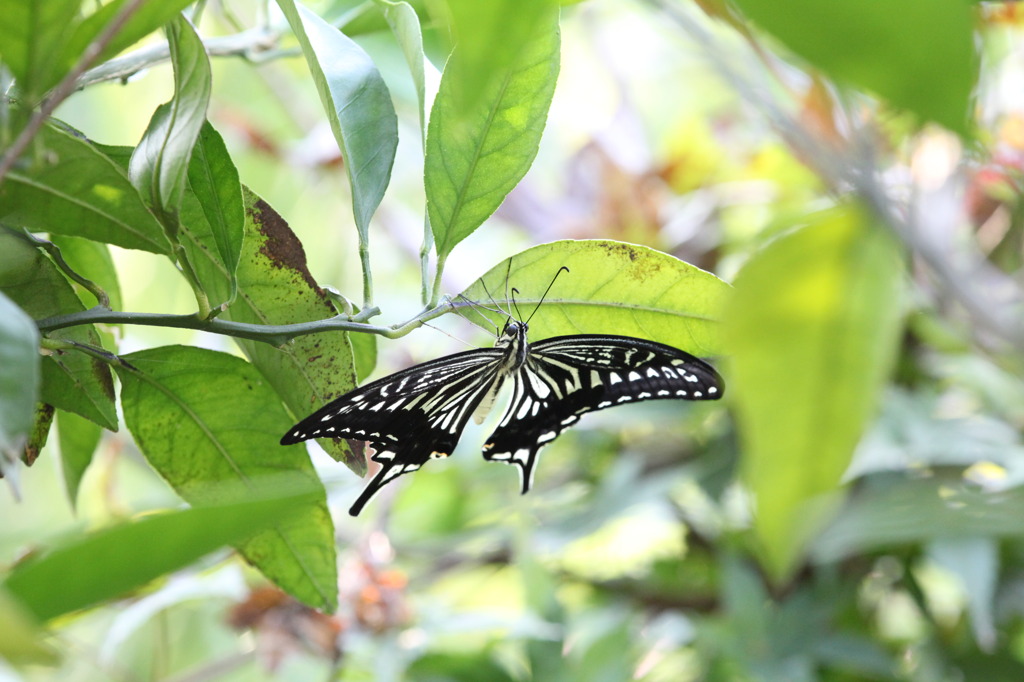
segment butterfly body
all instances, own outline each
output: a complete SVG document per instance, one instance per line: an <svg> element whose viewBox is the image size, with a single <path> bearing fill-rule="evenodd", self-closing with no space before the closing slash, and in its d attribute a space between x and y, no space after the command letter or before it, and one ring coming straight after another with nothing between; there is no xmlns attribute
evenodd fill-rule
<svg viewBox="0 0 1024 682"><path fill-rule="evenodd" d="M523 493L530 489L538 452L585 413L626 403L660 399L719 399L725 386L716 371L704 361L671 346L632 337L605 335L576 335L556 337L528 343L526 323L510 319L494 347L466 351L415 366L370 383L341 396L297 424L280 440L285 445L319 437L347 438L368 441L375 451L372 458L382 466L349 511L354 516L386 482L419 468L429 460L449 456L470 417L481 423L506 380L513 379L513 397L500 423L483 447L484 459L519 465Z"/></svg>

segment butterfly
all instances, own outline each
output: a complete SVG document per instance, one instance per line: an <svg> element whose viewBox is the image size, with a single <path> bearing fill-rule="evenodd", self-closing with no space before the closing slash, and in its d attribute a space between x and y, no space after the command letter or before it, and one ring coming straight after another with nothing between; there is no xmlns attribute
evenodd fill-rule
<svg viewBox="0 0 1024 682"><path fill-rule="evenodd" d="M366 384L332 401L292 427L281 440L282 446L322 437L364 440L375 450L372 459L382 465L349 510L354 517L384 485L403 474L413 472L432 459L449 457L470 418L481 424L507 380L513 381L513 396L499 424L483 446L484 459L518 465L523 494L531 489L538 452L587 413L627 403L661 399L714 400L723 396L724 381L709 363L671 346L635 337L587 334L559 336L531 343L527 340L528 324L510 315L494 347L469 350L422 363Z"/></svg>

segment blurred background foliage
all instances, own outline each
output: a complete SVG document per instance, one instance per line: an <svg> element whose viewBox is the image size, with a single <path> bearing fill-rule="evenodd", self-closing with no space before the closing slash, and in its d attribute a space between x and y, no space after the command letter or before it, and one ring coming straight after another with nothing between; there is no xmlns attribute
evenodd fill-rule
<svg viewBox="0 0 1024 682"><path fill-rule="evenodd" d="M1024 474L1021 294L1024 223L1018 198L1024 161L1024 14L1015 3L857 3L863 14L830 13L815 1L586 0L561 7L561 71L536 161L484 228L467 237L449 259L440 290L461 292L502 259L534 245L561 239L607 238L651 246L737 283L728 312L727 404L648 403L595 414L549 447L532 494L521 497L509 468L486 466L478 454L486 427L469 426L455 455L393 485L357 520L343 513L362 485L357 476L311 447L335 522L339 554L339 611L324 615L286 596L226 549L143 588L50 623L45 635L17 603L0 594L1 680L673 680L1024 680ZM291 35L274 35L266 46L213 57L212 125L222 134L243 182L284 216L301 239L316 279L358 299L362 281L348 179L309 74ZM71 536L181 503L124 432L103 434L71 503L56 449L75 446L53 437L17 488L0 491L0 567ZM399 46L380 17L381 3L329 0L309 6L358 42L381 71L398 113L399 141L392 179L372 226L376 302L391 321L419 313L424 192L418 94ZM55 115L104 145L135 145L174 82L166 62L129 79L94 83L67 99ZM193 313L194 294L164 258L112 247L121 285L119 310ZM489 342L466 326L444 318L397 341L379 341L376 376L465 347L459 338ZM284 21L274 3L211 0L204 5L199 32L207 41ZM178 343L235 353L227 338L192 331L127 325L117 331L119 353ZM436 91L448 40L424 3L413 3L423 22L427 92ZM472 35L471 21L452 28Z"/></svg>

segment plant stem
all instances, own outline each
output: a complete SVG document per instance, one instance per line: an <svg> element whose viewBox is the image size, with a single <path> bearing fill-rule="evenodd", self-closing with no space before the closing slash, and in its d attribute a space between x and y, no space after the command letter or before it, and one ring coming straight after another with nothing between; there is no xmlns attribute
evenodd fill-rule
<svg viewBox="0 0 1024 682"><path fill-rule="evenodd" d="M390 326L374 325L362 321L380 313L378 308L366 308L354 317L340 315L323 320L283 325L263 325L231 321L218 318L204 319L196 314L184 315L120 312L97 306L88 310L43 319L36 322L38 328L43 334L67 327L96 323L125 324L191 329L262 342L279 346L294 338L310 334L334 331L345 331L376 334L388 338L400 338L427 322L445 314L469 306L463 302L456 303L447 300L438 306L427 308L406 322Z"/></svg>
<svg viewBox="0 0 1024 682"><path fill-rule="evenodd" d="M437 305L440 298L440 293L443 270L446 262L447 254L439 254L437 262L435 276L429 302L428 301L427 307L433 307Z"/></svg>
<svg viewBox="0 0 1024 682"><path fill-rule="evenodd" d="M98 305L105 308L109 307L109 296L100 286L76 272L64 259L59 247L52 242L38 237L27 231L19 231L4 227L4 231L27 241L35 247L43 249L55 264L67 277L76 282L91 293L97 300Z"/></svg>
<svg viewBox="0 0 1024 682"><path fill-rule="evenodd" d="M203 44L209 56L239 56L254 62L261 62L280 57L298 55L298 50L282 50L276 49L281 34L266 27L259 27L231 35L204 39ZM165 41L157 44L145 47L106 62L85 72L75 83L75 87L80 89L103 82L113 80L124 80L141 71L168 60L170 56L169 46Z"/></svg>
<svg viewBox="0 0 1024 682"><path fill-rule="evenodd" d="M206 319L210 318L212 312L208 296L199 281L198 275L193 268L188 258L184 248L180 243L175 243L175 253L178 264L184 277L193 290L197 303L199 309L196 315L202 319Z"/></svg>
<svg viewBox="0 0 1024 682"><path fill-rule="evenodd" d="M360 230L359 239L359 255L361 264L363 279L363 310L373 308L373 289L369 247L367 239Z"/></svg>
<svg viewBox="0 0 1024 682"><path fill-rule="evenodd" d="M421 301L423 305L427 306L431 304L430 296L431 294L429 268L429 256L434 244L432 232L429 222L429 218L425 215L424 220L424 236L420 251L421 287Z"/></svg>

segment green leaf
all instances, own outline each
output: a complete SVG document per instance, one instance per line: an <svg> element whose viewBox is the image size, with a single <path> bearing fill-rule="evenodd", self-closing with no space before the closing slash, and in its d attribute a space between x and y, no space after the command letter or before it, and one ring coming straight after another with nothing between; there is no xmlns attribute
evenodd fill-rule
<svg viewBox="0 0 1024 682"><path fill-rule="evenodd" d="M373 334L354 333L349 336L353 350L354 364L358 381L362 382L375 370L377 359L377 337Z"/></svg>
<svg viewBox="0 0 1024 682"><path fill-rule="evenodd" d="M292 0L278 0L278 4L288 20L299 42L311 72L332 131L341 151L350 179L355 223L364 242L367 237L370 220L380 203L389 182L398 142L397 117L387 88L380 74L370 58L357 44L303 5Z"/></svg>
<svg viewBox="0 0 1024 682"><path fill-rule="evenodd" d="M0 292L0 450L10 455L20 452L32 426L35 404L38 399L40 376L39 334L32 318L2 292Z"/></svg>
<svg viewBox="0 0 1024 682"><path fill-rule="evenodd" d="M541 19L531 26L531 31L519 37L521 42L510 47L513 58L504 67L489 74L486 87L466 109L460 94L462 85L461 74L453 65L461 63L453 57L446 68L430 114L424 170L428 212L439 258L443 261L455 246L479 227L497 208L530 167L538 149L559 69L559 37L557 8L550 6ZM503 35L495 45L507 40Z"/></svg>
<svg viewBox="0 0 1024 682"><path fill-rule="evenodd" d="M267 204L245 188L246 236L238 273L240 296L223 316L234 321L262 324L285 324L307 322L330 318L337 315L333 305L309 273L301 243L283 219ZM353 389L357 383L349 334L331 332L298 337L279 349L264 343L236 339L237 343L282 399L297 419L305 416L328 401ZM356 458L343 440L321 439L320 443L330 455L358 473L364 471L365 463L362 458Z"/></svg>
<svg viewBox="0 0 1024 682"><path fill-rule="evenodd" d="M274 531L262 530L288 524L322 505L322 491L310 493L307 489L286 486L285 492L242 500L222 505L201 507L151 516L83 536L42 556L19 564L2 586L37 618L44 621L116 598L144 585L153 579L184 567L225 544L248 544L247 538Z"/></svg>
<svg viewBox="0 0 1024 682"><path fill-rule="evenodd" d="M171 60L174 70L175 91L171 100L157 108L131 159L129 166L129 177L143 199L161 221L171 238L175 239L179 211L187 183L187 176L192 152L204 124L210 96L212 79L209 61L202 43L191 24L182 15L167 26Z"/></svg>
<svg viewBox="0 0 1024 682"><path fill-rule="evenodd" d="M0 220L7 224L35 231L78 236L127 248L169 254L171 249L160 225L143 203L124 170L86 140L68 131L47 125L34 140L42 151L35 162L11 171L0 187Z"/></svg>
<svg viewBox="0 0 1024 682"><path fill-rule="evenodd" d="M72 65L54 63L54 57L61 52L61 48L69 40L80 21L81 0L54 0L50 2L39 2L35 0L0 0L0 51L4 64L16 78L21 91L30 102L36 102Z"/></svg>
<svg viewBox="0 0 1024 682"><path fill-rule="evenodd" d="M973 633L980 649L989 653L993 651L997 642L997 632L994 611L1000 564L998 544L991 536L955 539L942 539L933 541L928 549L929 557L939 565L957 577L961 584L961 590L966 598Z"/></svg>
<svg viewBox="0 0 1024 682"><path fill-rule="evenodd" d="M35 320L85 310L84 306L71 287L49 259L25 240L9 231L0 229L0 289ZM67 351L43 358L41 365L42 382L39 400L64 410L73 412L115 432L117 425L112 377L108 366L101 361L76 351ZM95 329L90 325L67 328L47 334L49 338L95 346L100 346L100 339Z"/></svg>
<svg viewBox="0 0 1024 682"><path fill-rule="evenodd" d="M128 0L112 0L84 19L80 11L81 0L0 0L0 16L5 18L0 24L0 55L17 80L20 93L31 103L36 102L71 70L84 52L125 4ZM144 3L134 11L107 46L99 52L95 64L106 60L171 20L193 0L166 0Z"/></svg>
<svg viewBox="0 0 1024 682"><path fill-rule="evenodd" d="M817 562L835 562L854 555L903 545L924 543L936 540L969 540L973 538L1019 538L1024 536L1024 526L1020 521L1024 516L1024 486L1002 491L988 492L956 476L940 475L926 479L910 479L886 477L869 485L862 486L851 498L836 519L814 541L811 547L811 557Z"/></svg>
<svg viewBox="0 0 1024 682"><path fill-rule="evenodd" d="M70 412L61 412L57 418L57 431L65 489L72 508L76 507L79 487L86 470L92 461L93 455L101 439L102 431L99 426Z"/></svg>
<svg viewBox="0 0 1024 682"><path fill-rule="evenodd" d="M791 50L840 81L875 92L895 105L962 134L966 133L970 115L971 95L977 76L978 64L973 35L975 20L971 3L961 0L909 0L895 4L879 0L852 2L821 2L817 0L737 0L737 5L753 20L780 40Z"/></svg>
<svg viewBox="0 0 1024 682"><path fill-rule="evenodd" d="M840 481L868 419L872 416L897 348L901 312L899 252L886 232L860 211L846 207L818 216L812 223L774 241L750 260L736 281L736 293L726 313L726 336L732 357L732 394L744 448L741 476L755 497L755 530L767 569L779 579L792 569L806 543L830 517L828 506L836 501L828 495L839 492Z"/></svg>
<svg viewBox="0 0 1024 682"><path fill-rule="evenodd" d="M645 247L608 240L565 240L530 248L497 265L461 295L484 305L509 309L511 302L506 292L516 287L515 301L523 318L530 317L530 339L537 340L557 335L587 333L608 333L644 338L668 344L701 356L717 355L722 351L718 327L724 301L730 290L727 284L713 275L669 255ZM469 319L479 321L484 313L499 330L505 320L504 316L470 306L460 297L455 302ZM559 275L541 306L537 308L540 298L563 265L571 271Z"/></svg>
<svg viewBox="0 0 1024 682"><path fill-rule="evenodd" d="M28 610L5 590L0 587L0 658L15 665L31 663L46 665L55 665L59 660L59 654L46 640L47 634Z"/></svg>
<svg viewBox="0 0 1024 682"><path fill-rule="evenodd" d="M219 273L213 278L222 281L227 280L229 289L223 303L231 303L237 294L237 269L243 242L245 214L242 198L242 189L237 171L219 134L208 122L204 122L188 167L188 190L185 200L190 202L189 211L182 211L198 218L197 213L201 213L203 218L190 224L183 219L182 229L191 231L191 237L183 240L189 260L194 265L201 260L210 260L218 266ZM207 251L208 255L196 253L200 249Z"/></svg>
<svg viewBox="0 0 1024 682"><path fill-rule="evenodd" d="M316 503L292 522L276 524L238 545L239 551L268 577L298 599L318 607L334 609L337 597L333 526L326 504L324 491L306 455L278 445L279 438L293 424L276 395L253 366L239 358L222 353L184 346L166 346L124 356L138 371L119 367L125 422L149 463L192 505L219 504L247 499L262 487L267 478L287 475L286 480L315 491Z"/></svg>
<svg viewBox="0 0 1024 682"><path fill-rule="evenodd" d="M55 410L52 405L41 402L36 404L33 420L33 425L24 449L24 463L30 467L35 462L47 442L54 418Z"/></svg>
<svg viewBox="0 0 1024 682"><path fill-rule="evenodd" d="M425 119L426 100L425 89L424 52L422 35L419 18L415 10L407 1L375 0L395 37L405 57L417 96L419 122L424 141L426 132Z"/></svg>
<svg viewBox="0 0 1024 682"><path fill-rule="evenodd" d="M452 93L460 111L469 111L478 106L483 94L500 83L536 35L550 29L548 25L553 11L557 14L559 4L550 0L491 0L485 3L474 0L447 0L443 3L437 2L430 5L437 22L443 24L451 38L452 49L445 69L450 70Z"/></svg>

